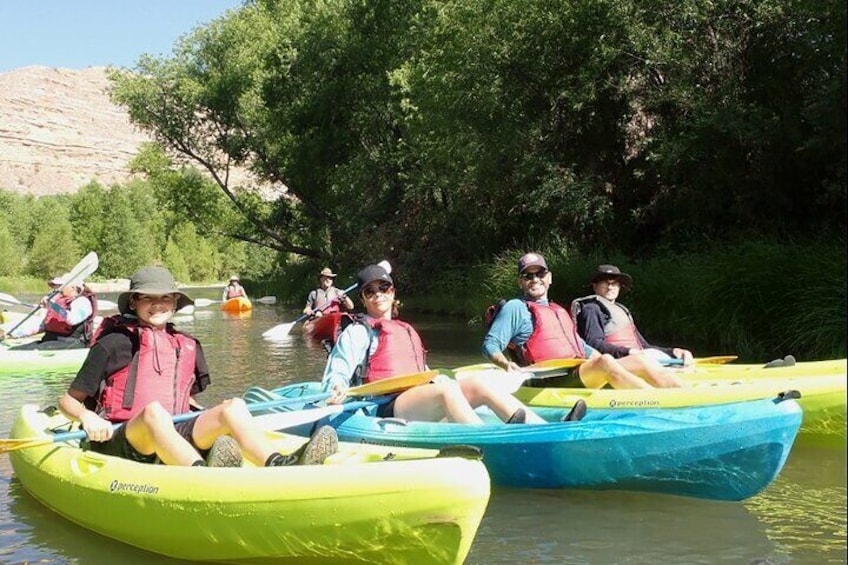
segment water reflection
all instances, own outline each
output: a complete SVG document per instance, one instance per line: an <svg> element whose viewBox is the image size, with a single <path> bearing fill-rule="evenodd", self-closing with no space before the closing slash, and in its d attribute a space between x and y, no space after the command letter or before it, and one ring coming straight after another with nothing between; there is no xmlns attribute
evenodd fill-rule
<svg viewBox="0 0 848 565"><path fill-rule="evenodd" d="M636 493L611 492L522 490L503 489L495 491L468 560L471 564L502 563L719 563L748 563L756 559L769 559L771 563L778 563L777 555L759 520L741 504Z"/></svg>

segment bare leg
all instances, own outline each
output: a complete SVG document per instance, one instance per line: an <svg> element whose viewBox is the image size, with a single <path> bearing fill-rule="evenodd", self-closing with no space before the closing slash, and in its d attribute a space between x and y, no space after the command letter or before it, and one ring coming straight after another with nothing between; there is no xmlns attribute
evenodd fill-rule
<svg viewBox="0 0 848 565"><path fill-rule="evenodd" d="M684 387L685 383L673 375L673 373L665 368L652 358L645 355L630 355L617 360L619 364L632 373L641 377L651 384L656 387Z"/></svg>
<svg viewBox="0 0 848 565"><path fill-rule="evenodd" d="M228 434L234 438L241 448L245 456L258 466L263 465L270 455L275 451L266 438L262 429L257 425L243 400L239 398L231 398L199 415L193 431L193 440L200 449L208 449L219 435Z"/></svg>
<svg viewBox="0 0 848 565"><path fill-rule="evenodd" d="M434 383L418 386L408 390L399 395L395 401L394 410L396 416L409 420L426 421L439 421L446 419L451 422L475 424L483 424L482 420L475 412L463 394L462 390L456 381Z"/></svg>
<svg viewBox="0 0 848 565"><path fill-rule="evenodd" d="M525 423L546 423L543 419L534 413L513 396L496 390L479 378L470 378L459 381L460 387L469 404L474 408L484 405L494 411L501 420L505 422L518 410L524 408L526 415Z"/></svg>
<svg viewBox="0 0 848 565"><path fill-rule="evenodd" d="M608 353L586 361L579 368L580 379L587 388L600 388L608 382L613 388L622 389L653 388L646 381L629 371Z"/></svg>
<svg viewBox="0 0 848 565"><path fill-rule="evenodd" d="M141 412L126 424L126 437L129 443L138 451L143 454L151 454L156 453L165 464L189 466L202 458L187 440L180 435L176 430L171 416L157 401L145 407Z"/></svg>

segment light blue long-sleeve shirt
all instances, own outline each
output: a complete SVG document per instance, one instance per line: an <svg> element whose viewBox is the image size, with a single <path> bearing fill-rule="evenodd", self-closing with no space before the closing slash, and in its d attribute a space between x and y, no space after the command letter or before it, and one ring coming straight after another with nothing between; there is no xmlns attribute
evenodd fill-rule
<svg viewBox="0 0 848 565"><path fill-rule="evenodd" d="M482 350L483 356L490 360L494 353L502 353L511 342L518 346L526 344L533 332L533 325L531 315L524 299L516 298L508 301L501 307L483 341ZM595 350L582 339L578 337L580 343L583 347L586 357L589 358ZM550 303L546 298L536 302L545 306Z"/></svg>
<svg viewBox="0 0 848 565"><path fill-rule="evenodd" d="M329 392L335 387L343 391L348 389L357 367L364 363L366 359L366 353L369 357L375 352L378 345L378 332L364 324L352 323L340 333L334 346L329 355L322 379L322 387L324 391Z"/></svg>

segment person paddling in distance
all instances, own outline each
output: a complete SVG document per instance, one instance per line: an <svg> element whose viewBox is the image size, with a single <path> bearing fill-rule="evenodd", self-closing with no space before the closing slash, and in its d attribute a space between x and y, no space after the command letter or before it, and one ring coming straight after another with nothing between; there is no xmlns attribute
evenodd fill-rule
<svg viewBox="0 0 848 565"><path fill-rule="evenodd" d="M234 398L201 412L195 418L174 424L172 416L201 409L192 396L210 385L210 376L201 345L195 338L174 328L170 322L176 310L194 303L187 295L179 290L171 273L163 267L154 266L141 269L130 278L130 289L118 297L119 314L105 319L84 364L59 403L60 409L73 420L80 421L94 451L142 462L161 462L172 465L240 466L243 452L255 465L282 466L303 463L319 463L338 448L335 430L327 426L318 429L299 455L284 455L274 450L253 418L242 399ZM126 422L115 431L112 424Z"/></svg>
<svg viewBox="0 0 848 565"><path fill-rule="evenodd" d="M506 371L518 371L520 367L551 359L570 358L587 359L583 363L569 372L564 386L578 388L600 388L608 384L614 388L682 387L682 382L655 362L648 362L644 356L629 356L617 360L608 354L602 354L590 346L578 335L571 316L565 309L547 298L552 281L552 275L543 256L536 253L527 253L518 260L518 284L523 296L505 302L497 313L483 341L482 349L484 356ZM515 357L512 361L504 354L507 350Z"/></svg>
<svg viewBox="0 0 848 565"><path fill-rule="evenodd" d="M344 401L347 389L351 386L406 374L426 371L426 351L419 335L411 325L398 319L398 302L392 276L380 265L368 265L358 273L357 278L365 313L359 316L342 330L329 355L322 381L324 390L334 395L326 403L335 405ZM544 423L543 419L528 409L512 396L492 388L481 379L454 380L444 375L439 375L430 383L414 387L399 394L388 403L380 405L377 411L378 417L394 417L419 421L443 421L473 424L483 424L482 420L473 408L485 405L495 412L499 418L507 423Z"/></svg>
<svg viewBox="0 0 848 565"><path fill-rule="evenodd" d="M329 267L325 267L320 271L318 275L319 286L311 291L308 295L305 306L303 310L303 314L310 317L318 317L322 315L342 311L350 311L354 309L353 301L339 289L334 286L334 280L337 275Z"/></svg>
<svg viewBox="0 0 848 565"><path fill-rule="evenodd" d="M242 297L248 298L247 293L240 283L240 278L236 275L232 275L229 279L228 285L225 288L222 293L222 301L226 301L233 298Z"/></svg>
<svg viewBox="0 0 848 565"><path fill-rule="evenodd" d="M617 300L621 291L632 287L632 277L614 265L604 264L598 266L591 280L591 284L594 294L573 300L571 309L572 315L576 322L578 333L589 345L602 353L607 353L616 358L643 354L660 362L679 358L687 367L693 363L693 355L689 350L678 347L663 347L650 344L638 330L630 311Z"/></svg>
<svg viewBox="0 0 848 565"><path fill-rule="evenodd" d="M95 294L82 282L64 285L64 277L55 277L47 282L52 291L61 288L59 295L50 299L49 295L42 298L40 305L46 312L42 320L32 324L26 323L7 334L0 328L0 338L21 338L40 333L44 334L41 340L11 348L17 350L44 350L81 348L89 346L92 337L94 320L97 313L97 300Z"/></svg>

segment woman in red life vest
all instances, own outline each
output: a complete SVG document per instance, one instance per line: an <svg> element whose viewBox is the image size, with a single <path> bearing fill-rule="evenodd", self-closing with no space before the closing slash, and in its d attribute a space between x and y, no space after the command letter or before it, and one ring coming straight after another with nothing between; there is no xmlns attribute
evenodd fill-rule
<svg viewBox="0 0 848 565"><path fill-rule="evenodd" d="M591 284L595 294L574 300L572 304L572 313L576 321L578 332L589 345L602 353L607 353L616 358L643 354L658 361L675 358L683 361L684 365L691 365L693 361L692 353L687 349L676 347L664 347L650 344L637 329L630 311L616 300L622 290L631 288L632 278L614 265L600 265L592 277Z"/></svg>
<svg viewBox="0 0 848 565"><path fill-rule="evenodd" d="M222 293L222 302L237 297L243 297L247 298L247 294L244 288L240 284L240 280L238 276L235 275L231 276L227 285Z"/></svg>
<svg viewBox="0 0 848 565"><path fill-rule="evenodd" d="M392 276L379 265L369 265L360 271L357 276L365 314L349 325L341 332L329 356L322 381L325 390L336 394L327 403L337 403L344 400L345 392L352 384L367 383L391 377L427 370L426 351L416 330L409 324L397 319L397 304ZM542 419L525 407L511 395L495 390L480 379L454 380L440 374L430 383L409 389L401 393L390 402L379 407L377 415L381 417L399 417L407 420L430 421L445 421L474 424L483 424L474 407L487 405L506 423L544 423Z"/></svg>
<svg viewBox="0 0 848 565"><path fill-rule="evenodd" d="M141 462L154 462L158 459L172 465L207 465L204 456L209 455L208 463L213 466L237 466L241 464L241 450L256 465L276 466L320 462L336 448L337 439L332 428L323 427L313 436L301 457L280 454L271 447L254 421L243 400L235 398L203 411L196 418L174 424L172 417L199 408L192 395L203 391L210 383L209 373L201 345L194 337L176 330L170 322L176 310L194 302L177 287L170 272L162 267L146 267L133 274L129 290L118 297L119 315L105 319L84 364L59 403L61 410L72 419L80 421L87 434L92 450ZM113 423L126 423L115 430Z"/></svg>

